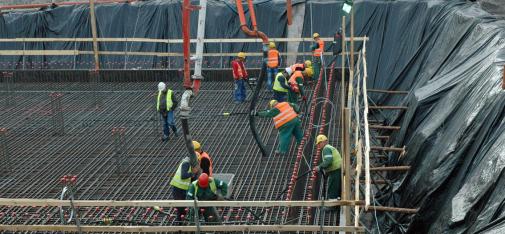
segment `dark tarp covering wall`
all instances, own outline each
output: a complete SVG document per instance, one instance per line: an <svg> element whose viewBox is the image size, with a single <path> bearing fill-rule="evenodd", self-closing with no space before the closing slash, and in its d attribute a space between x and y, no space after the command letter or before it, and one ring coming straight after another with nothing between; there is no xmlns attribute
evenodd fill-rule
<svg viewBox="0 0 505 234"><path fill-rule="evenodd" d="M96 8L97 26L98 36L104 38L124 38L181 39L181 32L182 6L181 1L172 0L154 1L139 2L135 4L99 4ZM41 37L52 38L92 38L89 16L89 9L87 5L65 6L33 12L14 12L0 16L0 38L37 38ZM206 38L247 38L239 28L240 24L235 5L227 1L208 1L208 5L206 21ZM285 35L286 19L285 14L286 8L284 3L277 1L262 1L255 4L257 19L262 31L271 37L281 37ZM175 67L181 67L182 57L177 57L167 61L167 57L147 56L117 56L105 55L100 57L102 68L108 69L155 68L166 68L168 62ZM48 69L70 68L85 69L90 69L94 65L92 55L79 55L74 62L74 56L25 56L25 68ZM99 46L102 51L157 52L182 52L181 44L170 44L169 48L166 43L114 42L102 42ZM25 49L39 50L75 50L92 51L92 42L45 42L25 43ZM223 43L223 52L237 52L241 51L256 52L261 52L261 43ZM13 68L22 69L22 56L1 56L0 61L0 68L6 69ZM194 10L191 14L191 37L196 39L198 12ZM10 49L23 50L23 43L0 43L0 50ZM215 53L220 51L220 43L206 44L204 52ZM209 67L220 65L220 57L210 57L206 63ZM230 58L226 58L223 62L225 67L229 66ZM250 62L259 63L259 59ZM198 1L191 2L197 6ZM283 44L279 49L283 50Z"/></svg>
<svg viewBox="0 0 505 234"><path fill-rule="evenodd" d="M358 35L368 35L371 39L367 47L369 65L370 87L386 89L411 91L407 97L374 96L375 101L390 105L402 104L409 107L407 112L398 116L389 114L389 122L403 127L395 136L393 144L397 146L406 146L407 153L397 164L402 165L412 165L410 172L398 180L395 188L396 202L387 204L402 207L420 208L419 213L411 218L411 223L408 229L409 233L493 233L505 233L505 91L501 89L502 70L505 63L505 21L494 18L474 3L462 1L397 1L393 2L363 1L357 4L356 19L356 30ZM410 219L404 215L395 215L395 219L406 222Z"/></svg>
<svg viewBox="0 0 505 234"><path fill-rule="evenodd" d="M373 101L389 105L405 105L410 108L404 113L392 112L386 114L389 123L402 126L402 130L395 134L393 145L406 147L407 153L401 160L391 159L392 163L412 166L411 170L398 178L395 184L395 201L382 201L384 205L421 209L415 216L395 214L394 218L402 223L409 223L408 232L413 233L505 233L505 94L500 85L505 59L505 21L496 18L480 8L478 4L461 0L447 1L387 1L365 0L356 2L356 35L370 37L367 47L369 88L412 91L406 96L372 95ZM150 1L133 6L126 4L97 6L99 37L180 38L180 1ZM90 37L87 7L73 6L38 12L4 14L0 19L0 37ZM341 1L316 1L306 4L303 37L317 30L324 37L331 36L340 25ZM244 38L233 5L219 1L210 1L207 16L206 38ZM272 38L286 36L285 2L277 1L256 2L259 28ZM145 63L152 67L169 62L162 58L146 57L102 56L102 63L109 68L122 68L125 62L137 64ZM60 43L55 46L49 43L26 44L30 49L70 49L91 50L91 43ZM148 43L126 43L127 51L151 51L180 52L178 44L168 48ZM223 44L223 51L260 51L259 44ZM125 50L125 43L101 43L101 50ZM19 44L0 43L0 49L22 49ZM391 219L379 215L382 233ZM20 61L21 57L0 57L2 63ZM207 45L205 52L219 52L219 45ZM60 61L62 57L46 56L43 61ZM91 57L77 56L80 61L91 62ZM197 16L195 11L191 20L196 23ZM196 36L196 27L192 27L192 36ZM217 57L211 64L219 63ZM43 59L35 56L30 60ZM225 61L227 67L230 58Z"/></svg>

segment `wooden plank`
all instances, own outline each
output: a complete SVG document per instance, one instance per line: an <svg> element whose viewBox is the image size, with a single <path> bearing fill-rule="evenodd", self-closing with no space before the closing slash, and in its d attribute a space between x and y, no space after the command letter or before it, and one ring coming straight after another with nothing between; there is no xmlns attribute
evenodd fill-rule
<svg viewBox="0 0 505 234"><path fill-rule="evenodd" d="M406 91L402 91L390 90L386 90L372 89L368 89L368 92L386 93L391 94L407 94L410 92Z"/></svg>
<svg viewBox="0 0 505 234"><path fill-rule="evenodd" d="M364 108L363 113L364 111L365 133L365 210L367 210L370 204L371 191L370 176L370 136L369 132L368 113L368 108L367 85L367 73L366 50L366 39L363 43L363 47L362 51L363 55L363 66L364 71L363 82L363 92Z"/></svg>
<svg viewBox="0 0 505 234"><path fill-rule="evenodd" d="M400 148L396 147L391 147L375 146L371 146L371 150L380 151L386 151L399 152L403 152L405 151L405 147Z"/></svg>
<svg viewBox="0 0 505 234"><path fill-rule="evenodd" d="M379 125L375 125L369 124L371 125L368 125L370 129L374 129L389 130L399 130L402 128L399 126L389 126Z"/></svg>
<svg viewBox="0 0 505 234"><path fill-rule="evenodd" d="M370 171L406 171L410 170L411 167L409 166L392 166L388 167L376 167L370 168Z"/></svg>
<svg viewBox="0 0 505 234"><path fill-rule="evenodd" d="M344 226L330 226L308 225L207 225L196 227L198 226L93 226L85 225L80 227L83 232L119 232L123 233L146 232L152 233L155 232L196 232L198 227L201 232L251 232L274 231L334 231L357 232L363 232L365 231L363 227ZM77 226L67 225L0 225L0 230L7 231L40 231L63 232L78 232Z"/></svg>
<svg viewBox="0 0 505 234"><path fill-rule="evenodd" d="M34 56L48 55L57 56L80 55L87 54L94 55L94 51L63 50L0 50L0 56L4 55L5 56L17 55ZM184 55L181 53L153 52L148 52L116 51L97 51L101 55L116 55L143 56L147 56L170 57L180 57ZM236 56L236 53L204 53L202 57L214 57L229 56L231 57ZM300 55L313 55L309 52L300 53L294 52L288 52L286 53L280 53L281 56ZM247 56L252 57L260 57L264 55L261 53L247 53Z"/></svg>
<svg viewBox="0 0 505 234"><path fill-rule="evenodd" d="M343 135L345 143L343 144L345 145L344 158L343 162L345 174L344 173L345 178L344 182L344 195L343 200L351 200L351 162L350 143L351 145L350 138L350 132L351 128L350 124L351 114L350 108L346 107L344 110L344 135ZM343 210L346 223L347 226L352 225L350 207L344 207Z"/></svg>
<svg viewBox="0 0 505 234"><path fill-rule="evenodd" d="M405 208L392 207L380 206L369 206L368 212L380 211L387 212L391 212L404 213L413 214L417 213L419 209Z"/></svg>
<svg viewBox="0 0 505 234"><path fill-rule="evenodd" d="M337 206L350 206L363 204L363 201L343 200L330 199L332 200L318 201L198 201L197 203L199 207L210 207L214 206L223 207L271 207L275 206L290 207L298 207L302 206L311 207L318 207L322 206L326 207ZM191 200L129 200L125 201L109 200L74 200L73 202L75 206L87 207L94 206L109 206L116 207L123 206L146 207L160 206L161 207L174 207L193 206L194 202ZM70 206L70 202L67 200L62 201L57 199L20 199L0 198L0 205L7 206Z"/></svg>
<svg viewBox="0 0 505 234"><path fill-rule="evenodd" d="M376 109L393 110L406 110L409 108L406 106L369 106L369 109Z"/></svg>
<svg viewBox="0 0 505 234"><path fill-rule="evenodd" d="M69 56L78 55L80 51L74 50L24 50L0 50L0 56L39 56L44 55L65 56Z"/></svg>
<svg viewBox="0 0 505 234"><path fill-rule="evenodd" d="M93 42L93 38L0 38L0 42L75 42ZM166 39L144 38L97 38L97 42L125 42L156 43L174 44L178 44L182 43L182 39ZM216 38L212 39L206 38L203 43L249 43L262 42L262 39L252 38ZM312 42L314 38L269 38L270 41L279 42ZM368 40L368 37L354 37L358 41ZM332 42L333 38L330 37L326 38L320 38L324 41L328 42ZM197 39L191 39L190 42L193 43L197 43ZM346 38L346 42L350 40L349 38Z"/></svg>
<svg viewBox="0 0 505 234"><path fill-rule="evenodd" d="M89 0L90 17L91 21L91 26L93 41L93 46L95 66L95 70L99 70L100 66L99 55L98 41L97 40L98 37L96 25L95 9L95 5L94 0Z"/></svg>

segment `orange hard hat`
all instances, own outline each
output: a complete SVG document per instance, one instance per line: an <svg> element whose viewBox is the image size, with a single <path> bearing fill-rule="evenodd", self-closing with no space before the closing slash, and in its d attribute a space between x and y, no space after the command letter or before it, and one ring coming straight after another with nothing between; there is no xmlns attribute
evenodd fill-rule
<svg viewBox="0 0 505 234"><path fill-rule="evenodd" d="M209 184L209 177L207 173L203 173L199 176L198 183L199 187L203 188L207 188Z"/></svg>

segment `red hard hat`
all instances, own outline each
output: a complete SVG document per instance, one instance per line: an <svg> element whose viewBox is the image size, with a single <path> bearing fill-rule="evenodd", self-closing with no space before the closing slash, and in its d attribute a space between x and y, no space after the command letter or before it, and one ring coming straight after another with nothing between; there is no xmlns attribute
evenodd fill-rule
<svg viewBox="0 0 505 234"><path fill-rule="evenodd" d="M198 185L202 188L207 188L209 184L209 177L207 173L202 173L199 177L198 181Z"/></svg>

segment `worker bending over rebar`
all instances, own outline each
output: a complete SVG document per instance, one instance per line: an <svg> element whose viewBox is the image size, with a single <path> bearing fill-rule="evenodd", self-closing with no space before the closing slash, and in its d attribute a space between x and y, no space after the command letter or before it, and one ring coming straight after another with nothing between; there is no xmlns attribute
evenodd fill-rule
<svg viewBox="0 0 505 234"><path fill-rule="evenodd" d="M285 70L276 74L273 86L273 99L279 102L284 102L289 91L291 89L288 84L287 79L291 74L292 73L292 69L288 66Z"/></svg>
<svg viewBox="0 0 505 234"><path fill-rule="evenodd" d="M288 151L291 138L292 135L294 135L296 139L297 144L301 144L300 143L303 137L303 132L301 128L301 121L298 115L300 110L298 105L292 103L284 102L279 102L275 100L270 100L269 105L270 109L258 112L254 112L251 114L263 117L273 118L275 128L279 130L279 144L278 148L275 152L276 155L286 155Z"/></svg>
<svg viewBox="0 0 505 234"><path fill-rule="evenodd" d="M185 157L180 163L176 172L170 183L172 187L174 196L174 200L186 200L187 192L191 185L191 182L195 180L200 170L199 166L195 167L192 167L190 161L190 157ZM177 215L176 220L178 224L181 224L184 219L183 218L185 214L185 207L176 207Z"/></svg>
<svg viewBox="0 0 505 234"><path fill-rule="evenodd" d="M228 192L228 186L226 182L210 177L206 173L202 173L197 180L192 183L187 193L186 199L189 200L209 201L218 200L224 200ZM221 223L221 219L215 208L216 207L204 207L199 210L200 214L204 216L205 221L211 224L217 224ZM195 213L194 209L191 207L189 218L194 221Z"/></svg>

